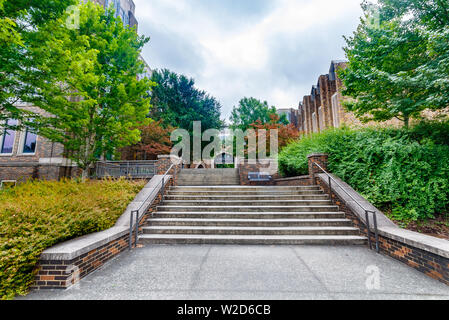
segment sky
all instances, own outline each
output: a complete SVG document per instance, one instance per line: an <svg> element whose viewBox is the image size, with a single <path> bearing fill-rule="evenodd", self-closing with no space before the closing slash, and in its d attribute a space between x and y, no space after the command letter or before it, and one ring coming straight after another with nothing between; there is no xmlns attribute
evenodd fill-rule
<svg viewBox="0 0 449 320"><path fill-rule="evenodd" d="M311 86L317 83L319 75L328 73L331 60L345 59L343 35L350 36L357 27L362 11L360 5L361 0L134 0L136 7L136 16L139 23L139 33L151 37L150 41L143 50L143 56L152 69L166 68L195 79L196 87L206 91L222 103L222 119L227 119L235 105L244 97L255 97L279 108L296 108L304 95L310 94Z"/></svg>

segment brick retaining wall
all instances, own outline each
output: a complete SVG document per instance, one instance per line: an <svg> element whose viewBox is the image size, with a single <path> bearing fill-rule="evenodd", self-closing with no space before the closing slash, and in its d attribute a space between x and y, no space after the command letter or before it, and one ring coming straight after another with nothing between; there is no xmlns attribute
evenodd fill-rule
<svg viewBox="0 0 449 320"><path fill-rule="evenodd" d="M80 280L101 267L107 262L116 257L121 253L129 248L129 226L117 227L96 234L108 233L104 237L105 243L88 251L67 259L67 255L63 249L61 254L44 251L34 271L35 276L34 281L34 285L30 288L39 290L44 289L65 289L75 284ZM142 227L147 225L147 220L155 211L162 198L160 193L158 193L143 217L139 226L139 232L142 232ZM95 234L68 241L73 243L77 241L81 242ZM166 187L171 187L175 181L171 177ZM132 245L135 246L134 233L133 234ZM46 257L56 256L58 258L50 259ZM84 250L82 248L77 250Z"/></svg>
<svg viewBox="0 0 449 320"><path fill-rule="evenodd" d="M345 190L352 192L360 199L364 200L364 205L370 205L367 209L376 211L379 225L379 245L380 253L391 257L406 264L430 277L449 285L449 241L402 229L395 225L377 209L371 205L365 200L350 187L346 185ZM361 215L354 201L348 197L343 199L345 195L338 186L336 188L331 182L331 197L333 204L338 205L341 211L346 213L346 217L352 221L355 227L359 228L361 234L367 237L368 233L365 221L365 217ZM329 189L328 180L325 175L309 168L310 172L315 174L315 178L313 182L322 187L325 193L329 194ZM373 226L372 214L370 213L371 239L374 249L376 242ZM324 155L320 155L320 165L327 171L327 160L323 159ZM310 165L313 161L313 156L311 159ZM332 176L338 181L338 177Z"/></svg>
<svg viewBox="0 0 449 320"><path fill-rule="evenodd" d="M277 173L272 175L274 181L269 181L265 182L263 181L259 182L253 181L249 181L248 176L249 172L267 172L269 169L269 165L264 161L276 161L274 160L264 160L253 163L248 162L248 160L241 160L238 165L240 180L240 184L246 186L264 186L275 185L275 179L279 178L279 175Z"/></svg>
<svg viewBox="0 0 449 320"><path fill-rule="evenodd" d="M277 186L308 186L312 185L312 179L308 176L297 176L299 177L283 178L275 179L273 183Z"/></svg>
<svg viewBox="0 0 449 320"><path fill-rule="evenodd" d="M40 260L35 272L35 282L31 289L64 289L73 285L86 276L99 268L108 261L115 257L128 248L129 234L125 235L102 246L71 260Z"/></svg>

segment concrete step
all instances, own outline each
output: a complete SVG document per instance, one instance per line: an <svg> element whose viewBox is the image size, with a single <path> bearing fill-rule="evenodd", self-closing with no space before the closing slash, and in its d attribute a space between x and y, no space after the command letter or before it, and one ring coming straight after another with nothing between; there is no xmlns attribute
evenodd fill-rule
<svg viewBox="0 0 449 320"><path fill-rule="evenodd" d="M304 219L306 218L298 219L278 219L280 218L272 219L241 219L197 218L159 218L157 214L154 218L147 219L147 224L151 226L200 226L233 227L286 227L305 226L336 227L351 226L352 224L349 219L336 218L328 219L322 218Z"/></svg>
<svg viewBox="0 0 449 320"><path fill-rule="evenodd" d="M246 201L248 204L248 201L255 201L278 200L328 200L329 196L325 194L317 195L281 195L277 196L267 195L234 195L229 196L224 195L218 196L187 195L171 195L164 196L166 201L174 200L178 201L185 200L193 201L197 200L202 201Z"/></svg>
<svg viewBox="0 0 449 320"><path fill-rule="evenodd" d="M214 169L182 169L179 174L186 175L230 175L235 174L233 175L238 175L238 169L232 168L225 168L219 169L221 168L218 168Z"/></svg>
<svg viewBox="0 0 449 320"><path fill-rule="evenodd" d="M225 200L221 201L217 200L164 200L163 205L166 206L210 206L214 207L219 206L223 207L232 206L246 206L249 204L253 204L258 207L269 206L319 206L332 205L332 200L260 200L256 201L252 200Z"/></svg>
<svg viewBox="0 0 449 320"><path fill-rule="evenodd" d="M181 235L171 234L167 235L161 234L145 234L139 237L139 242L146 244L231 244L254 245L361 245L366 243L366 238L361 236L335 235L330 236L326 235L316 235L312 236L306 235L287 236L269 235L198 235Z"/></svg>
<svg viewBox="0 0 449 320"><path fill-rule="evenodd" d="M341 219L345 218L345 212L175 212L177 211L169 212L163 212L159 211L153 216L156 218L186 218L193 219L197 218L202 219L316 219Z"/></svg>
<svg viewBox="0 0 449 320"><path fill-rule="evenodd" d="M275 191L277 192L269 191L179 191L169 190L166 195L174 196L178 195L187 196L191 195L194 196L246 196L280 196L311 195L322 195L325 193L321 190L317 190L285 191Z"/></svg>
<svg viewBox="0 0 449 320"><path fill-rule="evenodd" d="M191 191L189 192L196 191L227 191L225 192L234 191L244 192L247 191L258 191L273 192L298 191L321 190L320 186L177 186L173 187L170 187L169 191Z"/></svg>
<svg viewBox="0 0 449 320"><path fill-rule="evenodd" d="M210 180L210 181L206 182L212 186L216 185L225 186L236 186L240 185L240 181L215 181ZM205 184L205 181L200 181L196 182L189 180L184 180L186 181L180 180L177 181L177 182L180 186L185 185L190 185L188 186L196 185L200 186Z"/></svg>
<svg viewBox="0 0 449 320"><path fill-rule="evenodd" d="M211 227L189 226L153 226L149 227L143 227L143 234L189 234L202 235L200 234L217 235L359 235L360 233L357 228L349 227L219 227L215 226Z"/></svg>
<svg viewBox="0 0 449 320"><path fill-rule="evenodd" d="M175 206L163 205L157 207L157 211L162 213L163 212L262 212L329 212L335 212L339 210L338 206L329 205L289 206L260 206L256 203L252 206L184 206Z"/></svg>

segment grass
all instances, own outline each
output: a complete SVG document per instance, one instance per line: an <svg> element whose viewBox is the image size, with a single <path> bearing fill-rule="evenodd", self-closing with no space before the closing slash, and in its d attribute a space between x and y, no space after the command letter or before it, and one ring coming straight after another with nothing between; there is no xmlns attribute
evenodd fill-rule
<svg viewBox="0 0 449 320"><path fill-rule="evenodd" d="M112 227L138 192L144 187L144 181L111 180L82 182L74 180L65 180L60 182L40 181L31 181L10 189L0 190L0 299L11 299L18 295L26 295L34 278L33 271L42 252L47 248L61 242L91 233L105 230Z"/></svg>

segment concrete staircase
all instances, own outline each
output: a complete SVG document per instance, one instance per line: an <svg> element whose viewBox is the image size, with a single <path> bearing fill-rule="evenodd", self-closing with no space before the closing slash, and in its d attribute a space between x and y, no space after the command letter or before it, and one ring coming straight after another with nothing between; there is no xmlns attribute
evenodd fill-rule
<svg viewBox="0 0 449 320"><path fill-rule="evenodd" d="M170 188L163 203L158 207L155 215L147 221L149 226L143 228L143 233L138 240L142 243L151 244L253 244L282 245L313 244L326 245L349 245L364 244L366 240L344 215L328 198L318 186L302 187L298 186L286 187L204 186L179 186Z"/></svg>
<svg viewBox="0 0 449 320"><path fill-rule="evenodd" d="M178 186L219 186L236 185L240 185L240 179L238 169L182 169L178 176Z"/></svg>

